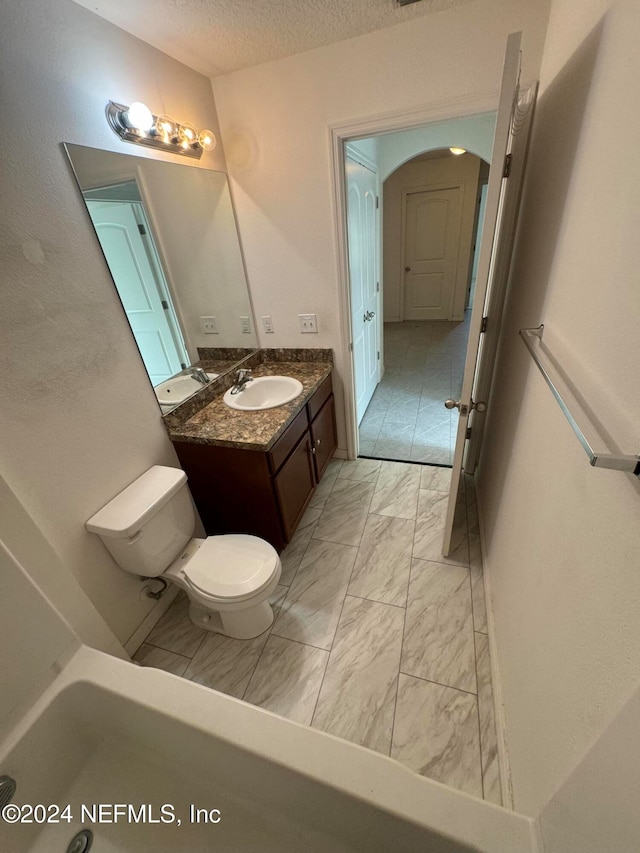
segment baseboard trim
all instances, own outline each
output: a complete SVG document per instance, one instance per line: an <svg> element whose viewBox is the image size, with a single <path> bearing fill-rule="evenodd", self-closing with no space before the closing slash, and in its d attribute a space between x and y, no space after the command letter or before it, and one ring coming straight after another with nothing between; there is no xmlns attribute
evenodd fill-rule
<svg viewBox="0 0 640 853"><path fill-rule="evenodd" d="M514 802L511 771L508 750L502 684L498 659L497 644L491 592L491 574L485 545L486 539L481 497L476 483L476 497L483 570L483 578L491 667L491 671L496 729L498 759L503 805L506 809L514 810Z"/></svg>

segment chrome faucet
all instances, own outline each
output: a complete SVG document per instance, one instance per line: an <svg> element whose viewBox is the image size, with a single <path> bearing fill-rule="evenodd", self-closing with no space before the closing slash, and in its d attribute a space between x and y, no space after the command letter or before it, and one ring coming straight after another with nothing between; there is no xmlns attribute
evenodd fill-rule
<svg viewBox="0 0 640 853"><path fill-rule="evenodd" d="M236 383L231 390L231 394L235 395L243 391L247 383L252 380L252 371L249 369L238 369L236 376Z"/></svg>
<svg viewBox="0 0 640 853"><path fill-rule="evenodd" d="M200 367L193 367L190 372L190 376L204 386L208 384L211 381L205 371Z"/></svg>

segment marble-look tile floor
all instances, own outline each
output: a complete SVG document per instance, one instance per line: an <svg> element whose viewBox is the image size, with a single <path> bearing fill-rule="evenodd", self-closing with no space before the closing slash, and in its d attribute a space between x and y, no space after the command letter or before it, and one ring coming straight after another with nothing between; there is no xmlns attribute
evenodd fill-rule
<svg viewBox="0 0 640 853"><path fill-rule="evenodd" d="M501 805L501 797L485 605L473 478L465 478L457 510L455 548L449 559L439 554L451 469L361 458L350 463L333 459L291 543L282 554L283 573L272 599L276 619L270 630L253 640L239 641L203 631L189 621L187 598L181 593L150 633L133 659L143 665L157 667L393 757L420 774Z"/></svg>
<svg viewBox="0 0 640 853"><path fill-rule="evenodd" d="M457 399L460 394L467 344L471 311L467 310L463 322L431 321L408 321L384 324L384 352L385 372L375 391L359 426L359 451L362 456L384 459L451 465L457 426L457 414L445 409L444 402L449 397Z"/></svg>

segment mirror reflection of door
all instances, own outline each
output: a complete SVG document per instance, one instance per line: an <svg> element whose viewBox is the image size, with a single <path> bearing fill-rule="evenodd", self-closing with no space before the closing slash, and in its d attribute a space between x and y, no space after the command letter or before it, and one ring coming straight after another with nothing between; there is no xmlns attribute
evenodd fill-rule
<svg viewBox="0 0 640 853"><path fill-rule="evenodd" d="M377 174L361 161L366 158L354 159L354 154L348 146L345 166L347 190L348 243L351 297L351 330L352 338L357 422L360 423L379 381L379 329L380 319L378 286L377 207Z"/></svg>
<svg viewBox="0 0 640 853"><path fill-rule="evenodd" d="M231 369L256 349L257 342L243 258L226 173L117 152L106 151L65 143L64 146L108 266L163 415L201 390L205 377L191 368L200 367L210 380Z"/></svg>
<svg viewBox="0 0 640 853"><path fill-rule="evenodd" d="M140 201L130 200L137 188L134 181L119 186L92 191L86 194L86 203L105 257L143 360L153 385L157 385L187 367L189 359L149 226Z"/></svg>

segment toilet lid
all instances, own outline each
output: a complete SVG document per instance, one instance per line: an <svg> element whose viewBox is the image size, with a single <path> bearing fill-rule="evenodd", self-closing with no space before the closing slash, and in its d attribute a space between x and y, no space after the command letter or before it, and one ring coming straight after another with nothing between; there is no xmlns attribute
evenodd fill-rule
<svg viewBox="0 0 640 853"><path fill-rule="evenodd" d="M246 598L258 592L271 581L278 562L278 554L271 545L258 537L242 534L226 534L208 537L194 555L184 567L184 576L189 585L204 596L228 600Z"/></svg>

